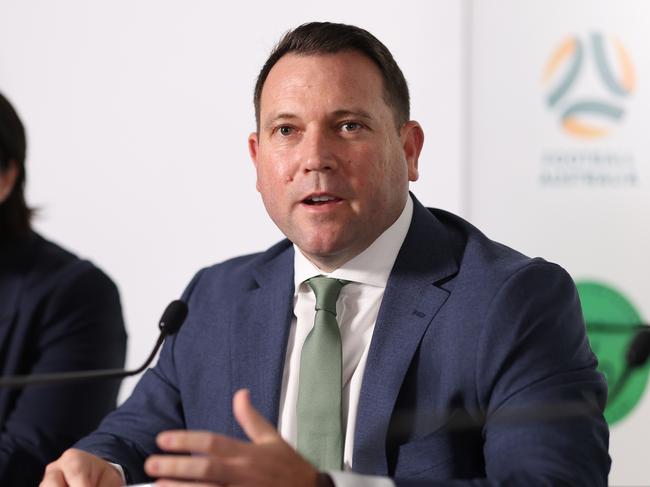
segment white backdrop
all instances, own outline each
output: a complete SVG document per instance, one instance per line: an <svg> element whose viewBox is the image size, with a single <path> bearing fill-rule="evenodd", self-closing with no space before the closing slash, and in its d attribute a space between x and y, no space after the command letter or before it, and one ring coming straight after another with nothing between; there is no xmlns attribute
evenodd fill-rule
<svg viewBox="0 0 650 487"><path fill-rule="evenodd" d="M266 215L254 185L254 171L247 154L246 138L254 128L252 93L255 77L274 43L287 29L313 19L354 23L371 31L390 48L410 82L414 118L423 124L427 137L421 160L421 181L413 186L422 202L459 212L461 204L462 69L463 3L458 0L344 1L286 3L259 1L244 2L136 0L1 0L0 5L0 90L14 103L28 129L28 200L41 210L35 226L40 233L100 265L119 285L129 336L128 365L138 365L148 353L157 333L156 323L166 303L179 295L197 268L240 254L264 249L281 237ZM122 386L121 399L127 396L135 382L131 379Z"/></svg>
<svg viewBox="0 0 650 487"><path fill-rule="evenodd" d="M421 160L421 180L412 187L423 202L462 214L470 209L472 219L488 233L531 254L541 254L562 263L572 271L582 272L598 249L593 237L579 253L562 244L546 245L533 230L504 216L515 207L541 215L538 221L557 220L559 226L545 231L551 243L568 230L599 229L603 218L610 217L608 233L626 234L630 213L610 211L603 203L615 197L630 210L647 216L647 199L613 189L598 192L579 190L577 199L555 188L540 196L526 179L528 168L516 162L537 158L540 141L563 144L561 136L548 131L540 75L549 55L566 34L584 35L594 28L624 34L639 67L647 22L650 12L631 1L540 2L467 0L340 1L291 3L255 1L222 3L211 0L56 0L1 0L0 5L0 90L15 104L29 132L28 199L41 210L35 227L49 238L95 262L114 278L120 289L129 337L128 366L139 365L155 342L157 320L167 302L178 296L197 268L240 254L264 249L281 237L266 215L254 185L254 171L247 154L246 137L254 128L252 93L255 77L271 48L285 30L310 20L327 20L358 24L376 34L392 51L410 83L414 118L422 123L427 137ZM614 456L613 483L643 485L645 464L637 433L647 429L648 396L633 422L617 426L612 435ZM646 279L634 265L607 270L625 275L633 294ZM563 210L569 203L582 208L601 207L601 212L585 211L579 220ZM633 123L647 127L649 110L630 110ZM471 77L484 76L469 92L465 69L473 58ZM463 160L473 154L469 191L464 193L466 172ZM637 248L626 238L614 250L623 256ZM463 126L469 100L473 103L473 123ZM124 381L121 399L130 393L135 381ZM472 58L467 57L465 41L470 33ZM648 106L641 91L633 103ZM647 236L647 218L636 225ZM621 139L616 149L631 142Z"/></svg>

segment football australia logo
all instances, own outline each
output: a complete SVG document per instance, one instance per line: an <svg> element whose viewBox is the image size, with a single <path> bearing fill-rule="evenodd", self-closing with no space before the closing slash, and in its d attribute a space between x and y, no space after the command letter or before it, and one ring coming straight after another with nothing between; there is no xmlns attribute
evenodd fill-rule
<svg viewBox="0 0 650 487"><path fill-rule="evenodd" d="M551 54L546 64L543 75L543 83L546 90L546 103L550 110L558 115L563 130L572 136L584 139L593 139L605 136L625 117L625 101L634 91L636 83L634 66L626 49L619 39L613 36L606 36L599 32L593 32L585 39L572 36L563 41Z"/></svg>

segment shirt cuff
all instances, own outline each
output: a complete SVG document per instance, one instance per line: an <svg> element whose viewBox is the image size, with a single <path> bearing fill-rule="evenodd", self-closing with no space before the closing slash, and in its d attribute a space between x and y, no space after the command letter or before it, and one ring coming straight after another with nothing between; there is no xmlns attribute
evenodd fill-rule
<svg viewBox="0 0 650 487"><path fill-rule="evenodd" d="M390 478L386 477L362 475L350 472L334 471L328 471L327 473L332 479L336 487L395 487L394 483Z"/></svg>
<svg viewBox="0 0 650 487"><path fill-rule="evenodd" d="M123 485L126 485L126 478L123 467L121 465L110 462L109 462L119 473L120 474L122 479Z"/></svg>

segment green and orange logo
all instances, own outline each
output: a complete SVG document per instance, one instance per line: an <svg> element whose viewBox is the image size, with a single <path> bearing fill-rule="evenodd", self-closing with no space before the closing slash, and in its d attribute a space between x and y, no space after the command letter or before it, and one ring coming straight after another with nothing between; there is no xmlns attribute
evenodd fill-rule
<svg viewBox="0 0 650 487"><path fill-rule="evenodd" d="M548 107L559 114L563 130L573 136L585 139L599 138L608 134L614 125L622 119L625 112L622 102L634 91L636 84L635 70L631 58L621 41L613 36L606 38L602 33L593 32L586 42L575 36L565 39L552 53L546 64L543 75L543 83L547 90L546 101ZM596 96L587 92L582 93L576 86L586 68L588 60L592 60L599 81L604 89L604 93Z"/></svg>

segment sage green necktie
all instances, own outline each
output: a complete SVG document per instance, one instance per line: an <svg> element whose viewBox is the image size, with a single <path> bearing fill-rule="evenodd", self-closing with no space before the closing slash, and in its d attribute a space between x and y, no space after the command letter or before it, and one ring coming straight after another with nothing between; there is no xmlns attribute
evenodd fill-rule
<svg viewBox="0 0 650 487"><path fill-rule="evenodd" d="M339 328L336 318L336 304L341 288L348 282L320 276L309 279L307 283L315 293L316 301L314 327L305 340L301 353L301 359L297 411L298 429L297 450L319 470L342 470L343 434L341 412L342 368L342 348Z"/></svg>

